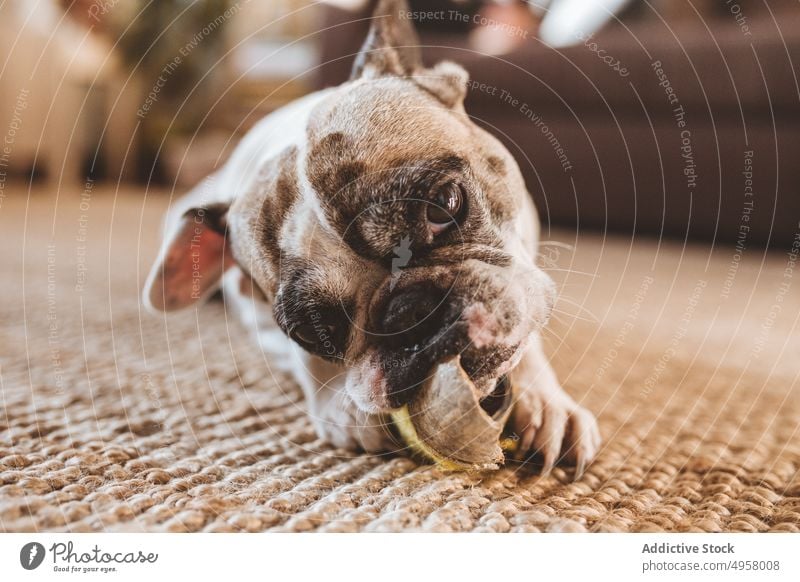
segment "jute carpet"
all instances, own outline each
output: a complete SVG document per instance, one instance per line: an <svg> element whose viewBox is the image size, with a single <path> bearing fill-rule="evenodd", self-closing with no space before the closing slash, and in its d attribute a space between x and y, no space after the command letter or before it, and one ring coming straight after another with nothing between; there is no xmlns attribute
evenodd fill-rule
<svg viewBox="0 0 800 582"><path fill-rule="evenodd" d="M789 252L765 255L754 249L737 258L732 249L560 234L574 249L548 245L543 258L563 288L559 311L548 335L548 349L568 392L597 414L605 442L598 459L576 483L568 466L541 478L534 462L484 474L445 474L402 456L376 457L338 451L317 438L303 412L301 395L289 378L279 375L219 302L166 319L142 313L138 300L139 287L156 249L159 217L167 201L164 196L94 191L62 193L57 203L49 194L18 189L18 197L3 199L0 215L4 243L0 297L0 529L7 531L474 531L493 532L570 531L800 531L800 399L799 282L793 282Z"/></svg>

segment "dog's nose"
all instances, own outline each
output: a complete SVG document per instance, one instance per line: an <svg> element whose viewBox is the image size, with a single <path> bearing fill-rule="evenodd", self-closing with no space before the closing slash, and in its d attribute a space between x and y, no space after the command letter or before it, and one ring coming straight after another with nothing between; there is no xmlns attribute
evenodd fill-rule
<svg viewBox="0 0 800 582"><path fill-rule="evenodd" d="M381 331L387 342L396 345L409 349L419 349L435 334L442 328L444 311L444 293L428 285L417 285L400 291L392 296L386 305L381 320Z"/></svg>

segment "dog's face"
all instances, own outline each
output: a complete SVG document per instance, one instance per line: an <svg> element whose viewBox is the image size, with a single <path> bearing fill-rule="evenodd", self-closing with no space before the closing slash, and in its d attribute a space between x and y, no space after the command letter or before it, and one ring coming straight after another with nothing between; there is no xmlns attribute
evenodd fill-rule
<svg viewBox="0 0 800 582"><path fill-rule="evenodd" d="M291 146L264 164L257 179L237 197L225 214L227 232L225 248L245 274L282 330L308 353L346 365L347 391L359 407L368 412L386 411L406 403L437 362L459 353L463 367L485 394L492 392L497 379L515 366L528 337L546 321L555 295L551 281L534 263L534 220L526 203L527 192L515 161L499 142L471 122L462 107L467 75L458 67L447 63L423 70L414 48L417 44L409 23L396 16L397 3L383 2L389 16L377 19L356 65L354 79L329 93L310 113L302 145ZM209 222L212 232L221 228Z"/></svg>

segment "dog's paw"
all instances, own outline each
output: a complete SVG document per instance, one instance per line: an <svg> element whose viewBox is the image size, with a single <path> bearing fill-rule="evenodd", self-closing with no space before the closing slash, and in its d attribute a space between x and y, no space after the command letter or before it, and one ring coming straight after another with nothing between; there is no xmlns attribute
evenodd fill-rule
<svg viewBox="0 0 800 582"><path fill-rule="evenodd" d="M318 415L312 416L312 421L318 436L337 447L355 451L359 450L370 453L386 452L396 448L384 420L378 415L365 413L357 408L346 396L337 393L322 409Z"/></svg>
<svg viewBox="0 0 800 582"><path fill-rule="evenodd" d="M602 442L598 426L593 414L573 401L559 386L556 390L522 389L512 415L512 428L519 438L517 456L522 457L533 452L539 453L543 459L542 474L548 474L559 459L563 459L575 464L576 468L575 479L580 478L587 464L593 460Z"/></svg>

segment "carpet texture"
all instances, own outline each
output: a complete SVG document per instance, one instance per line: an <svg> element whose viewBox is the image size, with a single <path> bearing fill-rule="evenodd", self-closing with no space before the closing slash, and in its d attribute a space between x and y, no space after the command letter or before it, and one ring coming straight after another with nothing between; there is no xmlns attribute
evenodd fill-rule
<svg viewBox="0 0 800 582"><path fill-rule="evenodd" d="M279 375L219 302L165 319L141 311L137 291L156 250L158 220L167 198L107 192L62 195L57 204L46 194L34 192L28 205L21 192L19 200L4 200L0 215L7 243L0 282L0 530L9 531L433 531L531 532L540 531L800 531L800 403L797 284L780 296L787 255L756 256L741 263L733 285L726 283L732 251L585 237L569 240L575 250L546 257L565 294L547 337L554 364L569 393L597 414L605 442L598 458L579 482L572 482L572 469L560 466L549 477L539 477L536 465L510 465L497 473L445 474L401 456L375 457L338 451L317 438L303 412L301 394L289 378ZM779 314L769 317L779 296Z"/></svg>

